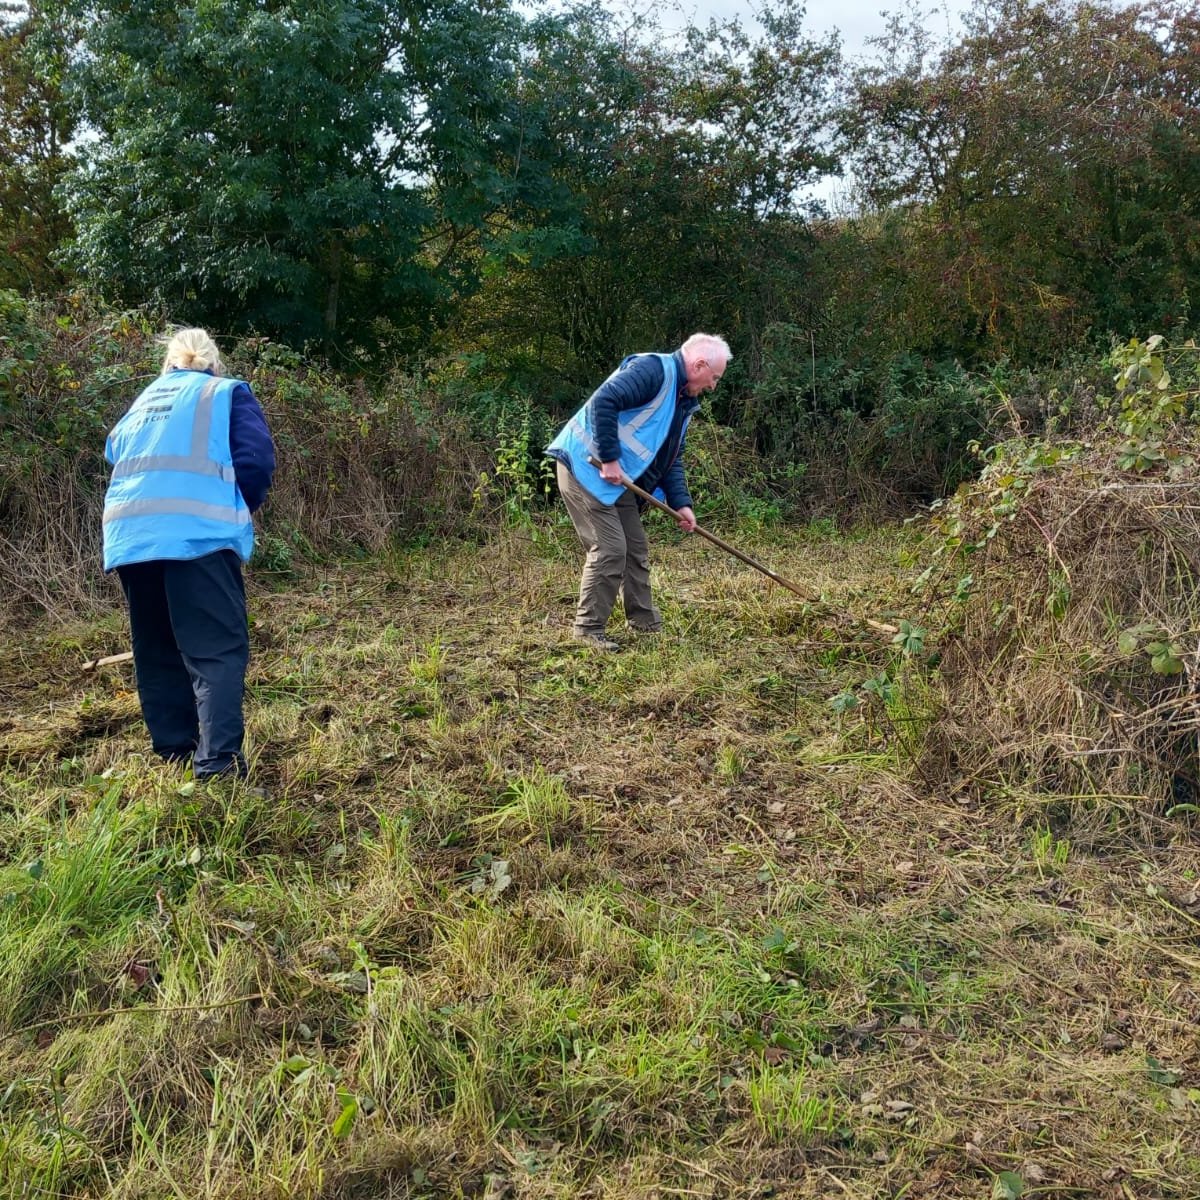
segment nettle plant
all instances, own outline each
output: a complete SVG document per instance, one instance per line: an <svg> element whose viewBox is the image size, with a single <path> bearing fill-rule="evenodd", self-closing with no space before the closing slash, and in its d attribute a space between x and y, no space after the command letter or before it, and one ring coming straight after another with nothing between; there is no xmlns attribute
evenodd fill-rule
<svg viewBox="0 0 1200 1200"><path fill-rule="evenodd" d="M927 630L904 618L892 639L888 664L853 687L844 689L826 701L828 705L839 717L857 709L870 736L882 734L887 743L894 743L915 760L921 727L928 715L920 679L925 669L932 664L926 649Z"/></svg>
<svg viewBox="0 0 1200 1200"><path fill-rule="evenodd" d="M1161 335L1152 335L1144 343L1135 338L1113 349L1110 360L1115 369L1114 380L1119 400L1116 427L1124 439L1118 450L1117 462L1121 469L1142 473L1162 468L1172 478L1191 468L1195 457L1168 441L1172 429L1183 419L1197 420L1197 403L1200 393L1196 373L1198 347L1192 339L1176 348L1168 348ZM1177 366L1175 378L1168 364Z"/></svg>

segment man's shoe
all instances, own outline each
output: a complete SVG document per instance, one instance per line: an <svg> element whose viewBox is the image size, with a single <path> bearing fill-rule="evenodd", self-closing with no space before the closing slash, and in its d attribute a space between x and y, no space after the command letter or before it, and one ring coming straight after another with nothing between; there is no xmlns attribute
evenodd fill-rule
<svg viewBox="0 0 1200 1200"><path fill-rule="evenodd" d="M647 636L652 637L661 633L662 626L647 626L636 624L631 622L627 625L631 631L637 635L645 637Z"/></svg>
<svg viewBox="0 0 1200 1200"><path fill-rule="evenodd" d="M608 653L618 653L622 648L620 644L601 632L587 632L575 631L573 635L575 639L586 643L593 649Z"/></svg>

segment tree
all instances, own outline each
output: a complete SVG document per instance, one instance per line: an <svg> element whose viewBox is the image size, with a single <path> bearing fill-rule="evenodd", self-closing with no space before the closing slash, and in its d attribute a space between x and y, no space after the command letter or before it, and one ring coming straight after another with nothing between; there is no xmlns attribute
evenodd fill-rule
<svg viewBox="0 0 1200 1200"><path fill-rule="evenodd" d="M73 122L61 89L65 43L61 29L48 19L38 4L5 3L0 3L0 287L26 292L50 290L63 283L63 275L54 265L54 253L70 231L70 224L55 197L55 188L68 164L67 148L73 133Z"/></svg>
<svg viewBox="0 0 1200 1200"><path fill-rule="evenodd" d="M692 30L673 43L649 17L623 18L598 4L583 4L531 23L521 91L526 113L535 115L541 138L557 149L552 179L564 197L556 222L511 229L511 255L464 317L464 338L528 356L534 369L549 370L575 395L632 348L667 348L699 326L733 335L740 361L772 316L789 310L803 291L803 262L808 243L801 189L833 167L821 139L830 117L837 42L805 37L802 10L786 2L761 14L762 34L753 38L735 21Z"/></svg>
<svg viewBox="0 0 1200 1200"><path fill-rule="evenodd" d="M1188 319L1188 282L1200 264L1200 56L1200 8L1195 4L1134 3L1119 7L1062 0L996 0L965 15L966 36L938 54L920 29L894 25L884 61L859 72L844 123L846 146L868 204L909 214L908 259L928 290L926 306L943 314L940 352L1046 358L1089 330L1129 332Z"/></svg>
<svg viewBox="0 0 1200 1200"><path fill-rule="evenodd" d="M454 0L197 0L188 8L163 0L64 0L86 30L72 79L94 137L81 148L80 165L69 178L68 197L79 230L72 260L87 276L123 300L158 299L172 310L225 329L255 329L298 343L319 339L327 348L372 344L382 323L412 341L424 335L460 281L454 274L464 233L526 185L514 162L518 132L501 119L522 23L502 1L479 6Z"/></svg>

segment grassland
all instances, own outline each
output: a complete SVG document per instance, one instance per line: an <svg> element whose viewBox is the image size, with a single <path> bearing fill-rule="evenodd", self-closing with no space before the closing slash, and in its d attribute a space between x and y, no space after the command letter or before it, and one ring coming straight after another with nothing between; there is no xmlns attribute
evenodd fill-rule
<svg viewBox="0 0 1200 1200"><path fill-rule="evenodd" d="M905 665L894 645L838 610L896 621L912 608L913 539L899 528L849 535L821 526L738 536L752 552L825 593L829 605L808 605L699 543L656 532L656 570L667 630L612 657L589 652L568 636L578 560L569 527L511 530L483 546L441 545L300 579L258 577L253 590L249 736L259 796L239 786L201 788L149 756L127 664L81 675L82 660L125 647L120 612L67 626L7 629L0 684L0 1188L9 1196L548 1200L1086 1197L1193 1200L1200 1195L1200 916L1197 843L1186 803L1168 820L1155 796L1039 795L1007 778L962 779L932 768L926 742L947 720L934 659Z"/></svg>

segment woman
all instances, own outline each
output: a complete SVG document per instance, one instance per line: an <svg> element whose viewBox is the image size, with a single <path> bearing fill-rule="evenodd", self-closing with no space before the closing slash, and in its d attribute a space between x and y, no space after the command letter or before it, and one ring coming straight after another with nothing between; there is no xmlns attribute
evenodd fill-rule
<svg viewBox="0 0 1200 1200"><path fill-rule="evenodd" d="M104 570L117 570L128 603L136 677L142 713L156 753L168 761L192 760L195 779L245 773L243 696L249 646L242 563L249 559L255 541L251 516L265 501L275 467L274 448L262 409L246 382L225 377L218 349L204 329L181 329L160 339L166 348L161 376L141 393L108 436L105 453L113 468L103 513Z"/></svg>

